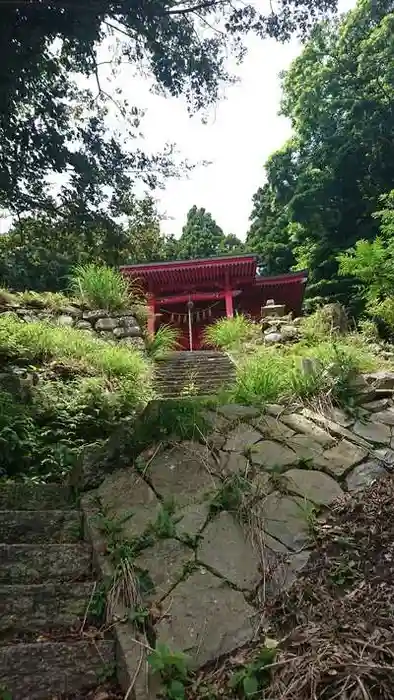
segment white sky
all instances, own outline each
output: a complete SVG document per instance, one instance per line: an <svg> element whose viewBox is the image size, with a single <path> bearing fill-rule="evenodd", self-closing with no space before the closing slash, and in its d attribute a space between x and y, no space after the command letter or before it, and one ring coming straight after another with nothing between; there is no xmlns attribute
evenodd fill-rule
<svg viewBox="0 0 394 700"><path fill-rule="evenodd" d="M120 82L125 93L135 103L141 99L141 106L148 107L143 123L146 145L159 148L166 141L175 141L183 156L193 161L208 160L213 164L195 170L186 178L169 181L165 190L156 194L160 211L166 215L162 225L163 232L180 235L188 210L195 204L209 210L225 233L233 233L244 239L248 229L253 194L264 181L264 163L271 152L281 146L291 133L289 122L278 114L281 93L279 75L301 50L301 45L295 41L285 45L271 40L262 41L252 36L248 41L249 52L241 66L230 66L241 80L237 85L226 88L224 99L211 110L207 125L202 124L200 116L189 117L183 100L150 95L144 80L135 80L128 88L127 77L122 78ZM355 0L339 0L339 8L342 13L355 5Z"/></svg>

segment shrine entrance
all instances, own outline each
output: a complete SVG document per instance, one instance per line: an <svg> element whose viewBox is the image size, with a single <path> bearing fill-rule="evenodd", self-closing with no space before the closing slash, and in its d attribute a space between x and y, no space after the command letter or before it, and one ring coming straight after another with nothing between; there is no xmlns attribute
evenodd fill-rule
<svg viewBox="0 0 394 700"><path fill-rule="evenodd" d="M209 324L220 318L231 317L237 312L245 314L256 319L261 318L261 309L268 299L274 298L277 303L284 304L287 310L299 315L301 309L307 275L306 271L265 278L257 274L257 255L243 255L181 261L124 266L120 268L125 276L138 281L145 290L148 306L148 332L152 334L162 325L169 324L179 329L181 346L185 350L198 350L204 348L204 331Z"/></svg>

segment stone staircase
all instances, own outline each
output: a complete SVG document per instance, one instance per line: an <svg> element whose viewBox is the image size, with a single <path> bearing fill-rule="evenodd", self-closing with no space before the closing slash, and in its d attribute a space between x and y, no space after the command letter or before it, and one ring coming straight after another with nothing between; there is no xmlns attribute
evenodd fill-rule
<svg viewBox="0 0 394 700"><path fill-rule="evenodd" d="M235 367L229 356L225 353L213 351L186 351L182 352L174 352L161 359L157 360L155 364L155 387L157 394L163 398L175 398L183 396L203 395L207 396L216 394L222 387L228 387L235 377Z"/></svg>
<svg viewBox="0 0 394 700"><path fill-rule="evenodd" d="M73 502L67 489L56 485L6 484L0 487L0 697L9 697L13 700L45 700L91 689L113 672L115 657L114 641L97 635L89 624L88 609L95 589L91 547L82 541L82 515Z"/></svg>

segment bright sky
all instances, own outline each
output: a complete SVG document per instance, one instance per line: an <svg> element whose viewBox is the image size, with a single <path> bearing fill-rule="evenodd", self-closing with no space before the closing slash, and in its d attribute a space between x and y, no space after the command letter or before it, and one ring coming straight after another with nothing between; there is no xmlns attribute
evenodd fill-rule
<svg viewBox="0 0 394 700"><path fill-rule="evenodd" d="M177 143L183 157L192 161L207 160L213 164L195 170L186 178L170 181L164 192L156 193L160 210L166 217L161 227L164 232L180 235L188 210L195 204L209 210L225 233L233 233L244 239L248 228L253 194L264 181L264 162L273 150L281 146L290 134L290 126L286 119L278 115L281 91L278 74L287 67L302 48L296 40L284 46L272 40L261 41L251 37L248 42L249 51L241 67L229 65L239 78L239 83L226 89L224 99L212 109L206 125L202 124L200 116L189 117L183 100L154 96L149 93L145 80L127 80L126 74L119 82L132 103L139 103L148 109L143 124L146 144L151 148L159 148L167 141ZM345 11L355 6L355 0L339 0L340 11Z"/></svg>

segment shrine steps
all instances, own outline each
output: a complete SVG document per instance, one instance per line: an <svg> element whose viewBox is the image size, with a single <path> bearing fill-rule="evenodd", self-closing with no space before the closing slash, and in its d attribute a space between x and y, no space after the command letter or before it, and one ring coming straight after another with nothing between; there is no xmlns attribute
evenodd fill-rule
<svg viewBox="0 0 394 700"><path fill-rule="evenodd" d="M0 484L0 695L14 700L46 700L66 694L82 696L98 686L103 676L112 674L115 662L115 640L97 632L90 611L97 585L94 572L91 545L83 541L83 523L82 514L75 500L66 488L54 484L10 483Z"/></svg>
<svg viewBox="0 0 394 700"><path fill-rule="evenodd" d="M157 360L155 364L155 389L158 395L163 398L174 398L187 395L199 395L209 396L217 394L224 387L228 388L235 379L235 365L227 354L221 352L207 351L185 351L172 353L163 358Z"/></svg>

